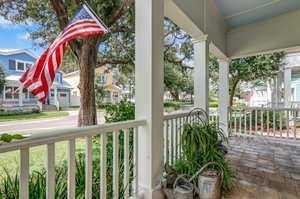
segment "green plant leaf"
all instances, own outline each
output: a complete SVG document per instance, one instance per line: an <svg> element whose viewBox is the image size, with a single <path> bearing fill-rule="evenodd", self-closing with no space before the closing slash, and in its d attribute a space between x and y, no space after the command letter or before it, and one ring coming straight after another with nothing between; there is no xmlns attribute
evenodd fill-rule
<svg viewBox="0 0 300 199"><path fill-rule="evenodd" d="M24 136L19 134L16 134L12 135L12 138L15 139L22 139L26 137Z"/></svg>
<svg viewBox="0 0 300 199"><path fill-rule="evenodd" d="M1 140L5 142L11 142L12 138L13 140L12 135L6 134L7 133L1 135Z"/></svg>

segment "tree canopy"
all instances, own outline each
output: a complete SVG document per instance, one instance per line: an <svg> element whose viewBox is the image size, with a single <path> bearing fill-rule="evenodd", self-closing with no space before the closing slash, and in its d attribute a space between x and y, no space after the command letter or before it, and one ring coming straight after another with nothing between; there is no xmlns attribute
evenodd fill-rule
<svg viewBox="0 0 300 199"><path fill-rule="evenodd" d="M37 25L37 29L29 31L31 40L32 38L38 46L46 46L64 29L79 7L85 1L81 0L70 1L56 0L5 0L0 0L0 15L9 20L15 23L32 23ZM70 52L71 60L76 62L80 71L80 82L78 86L82 96L78 120L78 126L84 126L93 125L97 123L95 100L94 81L95 73L94 69L98 66L98 63L105 63L111 61L115 63L119 61L123 63L125 54L110 51L115 59L110 59L109 54L98 56L99 49L103 49L104 54L107 46L113 44L107 40L111 40L111 33L101 35L93 35L71 40L68 44ZM134 0L85 0L110 29L112 33L116 34L118 38L125 38L121 40L127 41L127 37L134 31ZM72 60L72 56L76 59ZM105 45L104 47L100 45Z"/></svg>

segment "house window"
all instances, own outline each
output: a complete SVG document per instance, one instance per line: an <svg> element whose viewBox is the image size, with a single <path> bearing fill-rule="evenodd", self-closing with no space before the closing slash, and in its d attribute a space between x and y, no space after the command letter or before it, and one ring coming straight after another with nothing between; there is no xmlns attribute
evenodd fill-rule
<svg viewBox="0 0 300 199"><path fill-rule="evenodd" d="M106 84L108 81L108 76L106 75L101 75L100 77L100 81L102 84Z"/></svg>
<svg viewBox="0 0 300 199"><path fill-rule="evenodd" d="M17 69L15 70L20 71L24 71L25 69L25 63L21 62L18 62L17 65Z"/></svg>
<svg viewBox="0 0 300 199"><path fill-rule="evenodd" d="M118 94L115 94L114 97L117 98L118 98Z"/></svg>
<svg viewBox="0 0 300 199"><path fill-rule="evenodd" d="M13 89L12 91L13 87L5 87L4 91L5 99L13 99L13 94L12 96Z"/></svg>
<svg viewBox="0 0 300 199"><path fill-rule="evenodd" d="M18 89L18 87L6 86L4 90L4 94L5 100L18 100L20 96L20 93L19 92L15 94L11 94ZM29 93L27 89L23 89L22 95L23 97L23 99L28 99L29 97Z"/></svg>
<svg viewBox="0 0 300 199"><path fill-rule="evenodd" d="M77 96L77 94L78 96L77 91L73 91L73 96Z"/></svg>
<svg viewBox="0 0 300 199"><path fill-rule="evenodd" d="M16 60L16 66L15 70L18 71L24 72L31 67L33 63L32 62L28 62L24 61Z"/></svg>
<svg viewBox="0 0 300 199"><path fill-rule="evenodd" d="M60 97L67 97L67 94L60 94Z"/></svg>
<svg viewBox="0 0 300 199"><path fill-rule="evenodd" d="M60 82L61 74L59 73L55 75L55 82Z"/></svg>

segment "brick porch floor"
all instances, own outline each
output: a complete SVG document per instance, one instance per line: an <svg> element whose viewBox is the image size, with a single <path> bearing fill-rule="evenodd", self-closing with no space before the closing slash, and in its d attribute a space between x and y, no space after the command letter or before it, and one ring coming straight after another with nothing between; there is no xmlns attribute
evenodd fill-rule
<svg viewBox="0 0 300 199"><path fill-rule="evenodd" d="M227 157L230 161L236 175L236 185L231 195L225 199L300 199L300 145L295 145L270 141L265 139L251 138L245 138L231 137L229 140L229 150Z"/></svg>

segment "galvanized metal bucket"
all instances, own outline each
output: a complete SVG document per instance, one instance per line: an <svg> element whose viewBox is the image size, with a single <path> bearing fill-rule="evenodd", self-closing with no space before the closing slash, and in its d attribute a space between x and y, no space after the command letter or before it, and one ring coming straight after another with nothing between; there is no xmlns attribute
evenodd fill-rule
<svg viewBox="0 0 300 199"><path fill-rule="evenodd" d="M208 163L201 168L191 179L192 180L198 176L198 184L197 191L200 199L220 199L221 195L220 193L221 189L221 177L223 174L223 169L219 164L215 162L210 162L212 163ZM215 165L219 167L221 171L221 173L216 175L201 175L201 174L209 165Z"/></svg>
<svg viewBox="0 0 300 199"><path fill-rule="evenodd" d="M200 174L198 178L198 182L199 196L201 199L220 199L221 181L221 179L220 174L216 175L202 175Z"/></svg>
<svg viewBox="0 0 300 199"><path fill-rule="evenodd" d="M178 176L174 183L173 187L174 199L193 199L194 195L194 184L189 181L186 177L190 177L189 176L184 174L185 175L182 175Z"/></svg>

